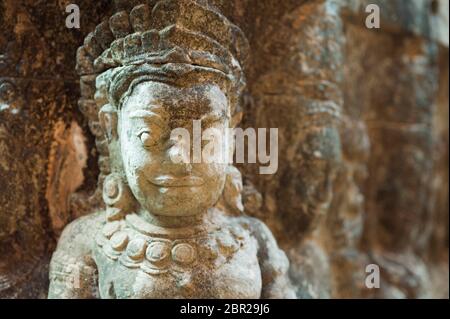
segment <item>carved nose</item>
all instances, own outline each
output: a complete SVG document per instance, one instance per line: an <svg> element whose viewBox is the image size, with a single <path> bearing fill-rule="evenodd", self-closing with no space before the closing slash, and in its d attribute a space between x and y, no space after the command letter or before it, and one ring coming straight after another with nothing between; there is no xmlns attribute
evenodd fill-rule
<svg viewBox="0 0 450 319"><path fill-rule="evenodd" d="M168 158L171 168L173 172L182 175L186 175L192 173L192 165L190 155L190 148L182 143L178 143L170 147L168 151Z"/></svg>
<svg viewBox="0 0 450 319"><path fill-rule="evenodd" d="M168 156L172 164L190 164L190 151L189 146L184 143L180 141L171 146L168 151Z"/></svg>

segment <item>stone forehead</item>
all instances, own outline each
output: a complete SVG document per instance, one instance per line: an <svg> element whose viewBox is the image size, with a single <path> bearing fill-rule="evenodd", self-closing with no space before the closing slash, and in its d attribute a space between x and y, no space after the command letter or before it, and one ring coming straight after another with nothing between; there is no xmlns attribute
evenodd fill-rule
<svg viewBox="0 0 450 319"><path fill-rule="evenodd" d="M132 87L132 89L129 93L129 98L135 98L135 99L151 97L162 101L169 100L179 100L189 102L189 100L211 100L225 97L225 93L221 91L219 87L213 83L205 83L193 85L194 86L185 87L154 81L144 81L138 83Z"/></svg>
<svg viewBox="0 0 450 319"><path fill-rule="evenodd" d="M157 82L142 82L135 86L122 105L123 111L146 110L150 110L164 117L164 115L170 115L171 119L185 119L198 118L209 113L213 113L220 117L228 115L230 110L226 97L217 86L206 84L185 88Z"/></svg>

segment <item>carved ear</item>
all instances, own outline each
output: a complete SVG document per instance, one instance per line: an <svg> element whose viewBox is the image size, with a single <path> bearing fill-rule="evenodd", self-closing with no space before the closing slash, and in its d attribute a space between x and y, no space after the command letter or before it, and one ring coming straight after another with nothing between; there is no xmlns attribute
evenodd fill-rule
<svg viewBox="0 0 450 319"><path fill-rule="evenodd" d="M232 116L231 120L231 124L230 122L232 128L234 128L238 126L241 122L243 117L243 112L237 112Z"/></svg>
<svg viewBox="0 0 450 319"><path fill-rule="evenodd" d="M109 104L105 104L101 109L99 113L99 120L109 142L118 137L117 130L118 118L116 109L111 105Z"/></svg>

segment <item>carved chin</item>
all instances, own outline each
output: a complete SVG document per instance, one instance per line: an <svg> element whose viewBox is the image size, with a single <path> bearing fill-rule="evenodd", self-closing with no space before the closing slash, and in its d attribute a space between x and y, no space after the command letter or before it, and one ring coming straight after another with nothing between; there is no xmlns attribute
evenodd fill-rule
<svg viewBox="0 0 450 319"><path fill-rule="evenodd" d="M140 201L146 210L154 214L164 216L191 216L203 213L209 208L215 205L219 198L220 194L212 194L210 190L205 190L204 187L169 187L167 188L155 188L154 191L146 195L144 200Z"/></svg>

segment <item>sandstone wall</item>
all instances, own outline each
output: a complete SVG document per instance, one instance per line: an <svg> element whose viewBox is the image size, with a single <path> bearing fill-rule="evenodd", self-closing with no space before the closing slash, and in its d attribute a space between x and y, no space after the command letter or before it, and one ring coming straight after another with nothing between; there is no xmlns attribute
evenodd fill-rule
<svg viewBox="0 0 450 319"><path fill-rule="evenodd" d="M448 1L404 0L211 0L225 15L242 28L250 42L251 56L247 67L248 89L243 102L245 127L279 127L279 170L275 176L260 176L255 165L242 165L245 185L244 201L248 213L265 220L291 261L290 275L299 298L399 298L448 297L448 268ZM48 262L61 229L70 221L101 204L93 194L99 174L97 152L92 133L78 108L79 80L75 71L75 55L85 36L113 12L129 9L140 0L73 0L81 9L81 29L67 29L65 8L71 1L0 0L0 298L45 298L48 286ZM374 2L381 7L381 29L371 31L365 27L365 6ZM381 289L370 290L365 287L365 267L369 264L380 265L382 278Z"/></svg>

